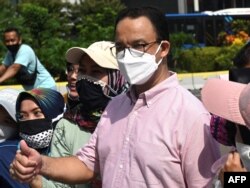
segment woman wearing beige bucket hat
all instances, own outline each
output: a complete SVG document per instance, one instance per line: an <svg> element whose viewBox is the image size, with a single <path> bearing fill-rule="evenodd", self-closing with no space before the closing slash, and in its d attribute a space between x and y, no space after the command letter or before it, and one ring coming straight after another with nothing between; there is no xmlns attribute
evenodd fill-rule
<svg viewBox="0 0 250 188"><path fill-rule="evenodd" d="M66 53L66 59L69 66L79 64L79 67L77 73L77 81L71 85L71 89L76 90L79 97L74 99L74 104L68 106L63 118L57 124L53 137L51 147L51 156L54 157L70 156L76 153L78 149L88 142L88 139L95 129L97 124L104 109L110 100L115 96L126 91L127 87L125 80L118 69L118 65L115 59L110 52L110 47L112 47L114 43L107 41L102 41L91 44L88 48L74 47L70 48ZM49 180L44 177L37 176L37 178L31 183L31 187L72 187L76 188L91 187L101 187L101 183L98 178L88 184L68 185L60 183L55 181ZM69 70L66 72L70 73ZM72 67L71 71L73 71Z"/></svg>

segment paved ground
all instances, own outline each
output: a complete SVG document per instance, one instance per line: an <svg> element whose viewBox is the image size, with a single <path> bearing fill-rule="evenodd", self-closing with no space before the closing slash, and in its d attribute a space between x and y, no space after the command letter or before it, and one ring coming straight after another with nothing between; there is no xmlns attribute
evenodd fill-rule
<svg viewBox="0 0 250 188"><path fill-rule="evenodd" d="M198 98L200 99L201 97L200 91L202 90L199 89L195 89L197 90L190 90L191 92L192 93Z"/></svg>

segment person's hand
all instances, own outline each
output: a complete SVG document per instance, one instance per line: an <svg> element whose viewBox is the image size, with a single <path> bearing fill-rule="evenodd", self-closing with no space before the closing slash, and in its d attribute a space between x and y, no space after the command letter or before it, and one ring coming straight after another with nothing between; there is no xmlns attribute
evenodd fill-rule
<svg viewBox="0 0 250 188"><path fill-rule="evenodd" d="M245 172L247 171L246 168L243 167L241 162L239 153L237 152L233 152L229 153L227 160L223 168L224 172Z"/></svg>
<svg viewBox="0 0 250 188"><path fill-rule="evenodd" d="M41 175L38 175L34 178L33 179L29 184L29 187L32 188L42 188L42 179Z"/></svg>
<svg viewBox="0 0 250 188"><path fill-rule="evenodd" d="M220 172L219 177L220 181L221 179L222 185L224 181L224 172L247 172L246 168L243 167L241 163L240 156L238 152L233 152L229 153L227 160L224 165Z"/></svg>
<svg viewBox="0 0 250 188"><path fill-rule="evenodd" d="M39 173L42 166L42 158L40 154L34 149L30 148L23 140L20 143L20 150L18 150L14 159L10 166L10 174L12 177L13 178L20 181L21 182L29 182L33 180L38 173Z"/></svg>

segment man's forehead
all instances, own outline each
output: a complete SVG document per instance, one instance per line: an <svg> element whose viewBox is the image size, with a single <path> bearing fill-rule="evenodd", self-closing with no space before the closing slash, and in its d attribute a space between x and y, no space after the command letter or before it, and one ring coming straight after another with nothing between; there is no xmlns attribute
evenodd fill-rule
<svg viewBox="0 0 250 188"><path fill-rule="evenodd" d="M12 31L4 33L5 36L13 37L17 37L18 36L16 32L15 31Z"/></svg>
<svg viewBox="0 0 250 188"><path fill-rule="evenodd" d="M5 41L14 40L18 40L19 38L16 33L12 32L14 33L5 34L4 37Z"/></svg>
<svg viewBox="0 0 250 188"><path fill-rule="evenodd" d="M145 32L148 32L146 31L154 29L154 25L153 24L147 17L143 16L136 18L130 18L128 17L123 19L118 22L116 28L116 32L117 34L121 32L121 31L136 30L141 30ZM124 30L124 27L126 27L126 30ZM134 34L132 33L131 33L129 34Z"/></svg>
<svg viewBox="0 0 250 188"><path fill-rule="evenodd" d="M136 19L132 19L126 18L123 20L121 20L118 24L116 28L116 34L115 39L116 43L122 43L131 44L139 42L146 42L151 41L156 39L157 35L156 33L153 25L148 18L144 17L140 17Z"/></svg>

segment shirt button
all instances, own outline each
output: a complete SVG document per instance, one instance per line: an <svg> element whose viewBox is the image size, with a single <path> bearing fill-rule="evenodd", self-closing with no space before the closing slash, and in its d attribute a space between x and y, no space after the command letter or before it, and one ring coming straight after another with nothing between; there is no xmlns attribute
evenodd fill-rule
<svg viewBox="0 0 250 188"><path fill-rule="evenodd" d="M129 141L129 137L126 137L126 141Z"/></svg>
<svg viewBox="0 0 250 188"><path fill-rule="evenodd" d="M122 169L123 167L122 163L121 165L118 166Z"/></svg>

